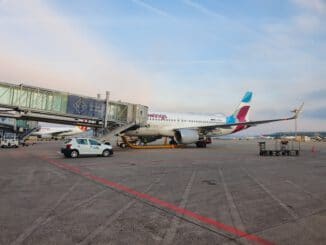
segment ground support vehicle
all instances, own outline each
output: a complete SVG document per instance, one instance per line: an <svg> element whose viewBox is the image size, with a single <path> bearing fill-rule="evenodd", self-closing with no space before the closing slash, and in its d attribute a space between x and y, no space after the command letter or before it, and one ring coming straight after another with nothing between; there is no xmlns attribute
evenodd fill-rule
<svg viewBox="0 0 326 245"><path fill-rule="evenodd" d="M72 138L65 142L65 146L61 149L61 153L63 153L65 157L74 158L76 158L82 155L95 155L100 156L107 157L113 154L113 150L111 145L108 143L102 143L94 139L90 138Z"/></svg>
<svg viewBox="0 0 326 245"><path fill-rule="evenodd" d="M17 148L19 145L19 143L17 135L14 133L10 133L6 132L1 135L0 142L0 146L3 148Z"/></svg>

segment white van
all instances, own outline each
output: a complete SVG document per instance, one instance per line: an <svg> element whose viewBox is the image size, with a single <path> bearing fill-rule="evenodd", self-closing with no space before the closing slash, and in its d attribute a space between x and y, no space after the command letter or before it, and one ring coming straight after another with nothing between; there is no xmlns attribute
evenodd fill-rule
<svg viewBox="0 0 326 245"><path fill-rule="evenodd" d="M19 142L17 137L15 133L9 133L7 132L3 134L0 140L0 146L3 148L13 148L11 147L17 148L19 146Z"/></svg>
<svg viewBox="0 0 326 245"><path fill-rule="evenodd" d="M63 153L65 157L77 158L78 156L83 155L100 155L106 157L107 157L113 154L112 146L109 144L104 144L94 139L90 138L73 138L65 142L65 146L61 149L61 153Z"/></svg>

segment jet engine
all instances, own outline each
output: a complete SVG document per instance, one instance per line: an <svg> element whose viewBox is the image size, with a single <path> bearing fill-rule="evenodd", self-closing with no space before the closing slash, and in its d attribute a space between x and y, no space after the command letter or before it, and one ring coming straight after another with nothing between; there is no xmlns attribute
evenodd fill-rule
<svg viewBox="0 0 326 245"><path fill-rule="evenodd" d="M180 129L175 132L175 137L176 141L180 144L185 144L196 143L199 139L199 135L197 130L191 129Z"/></svg>

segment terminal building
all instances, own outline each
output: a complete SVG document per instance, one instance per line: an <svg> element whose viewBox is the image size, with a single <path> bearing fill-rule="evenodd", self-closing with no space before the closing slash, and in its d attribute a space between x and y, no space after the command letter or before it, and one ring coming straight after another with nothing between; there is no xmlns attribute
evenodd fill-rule
<svg viewBox="0 0 326 245"><path fill-rule="evenodd" d="M277 139L279 139L287 137L297 137L297 140L304 141L308 141L311 139L323 140L326 139L326 132L324 131L301 131L295 132L291 131L293 132L277 132L272 134L266 135Z"/></svg>

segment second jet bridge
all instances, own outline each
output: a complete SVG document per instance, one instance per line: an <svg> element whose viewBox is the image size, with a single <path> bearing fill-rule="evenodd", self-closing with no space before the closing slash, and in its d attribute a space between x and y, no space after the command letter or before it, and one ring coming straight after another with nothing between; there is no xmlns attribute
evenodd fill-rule
<svg viewBox="0 0 326 245"><path fill-rule="evenodd" d="M2 82L0 82L0 116L45 122L84 126L99 128L111 129L133 124L139 126L145 125L147 121L148 106L118 101L113 101L109 100L108 92L105 99L96 98L63 92L50 89L28 86L22 84L18 85Z"/></svg>

